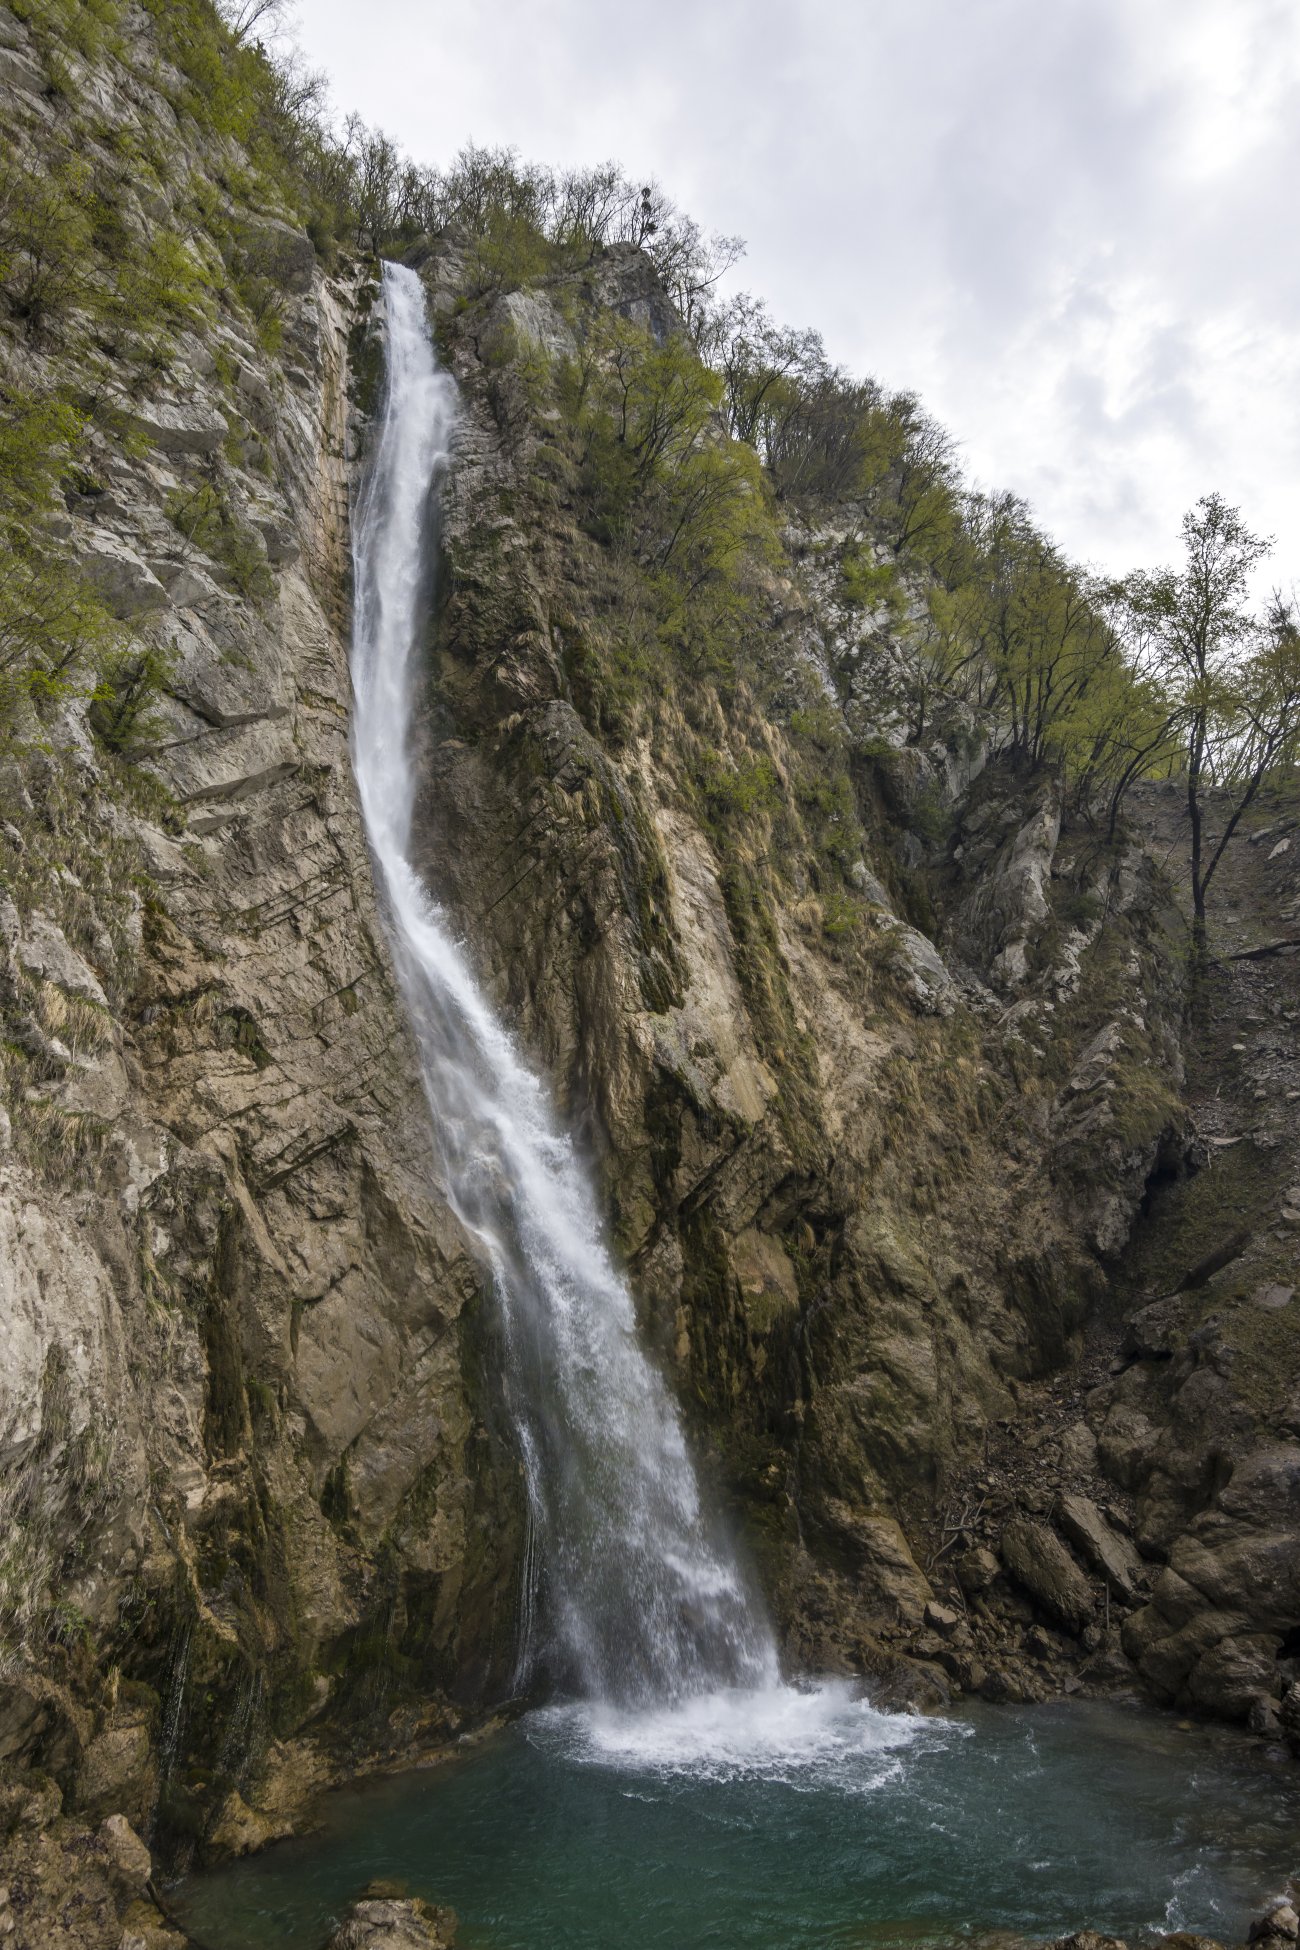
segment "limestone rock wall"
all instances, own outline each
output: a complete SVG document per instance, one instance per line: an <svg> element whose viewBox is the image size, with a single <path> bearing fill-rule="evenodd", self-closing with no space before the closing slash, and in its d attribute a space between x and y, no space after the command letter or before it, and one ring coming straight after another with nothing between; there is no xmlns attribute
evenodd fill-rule
<svg viewBox="0 0 1300 1950"><path fill-rule="evenodd" d="M69 1808L93 1820L120 1811L170 1849L220 1816L235 1846L250 1802L315 1778L291 1742L329 1722L334 1744L399 1748L505 1688L511 1666L519 1509L516 1464L492 1418L489 1339L475 1267L430 1177L426 1108L378 917L348 755L348 474L359 450L346 386L359 276L346 261L327 271L304 234L273 209L228 203L244 159L175 118L144 16L123 45L72 70L95 115L80 132L90 161L141 131L176 130L152 207L180 221L211 190L259 259L278 266L278 344L264 345L234 298L218 296L149 370L95 352L80 322L4 340L6 386L111 385L121 409L91 420L82 452L93 481L69 490L61 546L167 672L146 736L129 760L104 747L76 695L20 720L0 757L0 998L5 1038L0 1154L0 1762L53 1775ZM57 159L68 136L10 63L3 73L5 119L28 166ZM176 516L204 491L223 522L194 528ZM6 14L17 58L36 43ZM190 247L210 270L205 232Z"/></svg>

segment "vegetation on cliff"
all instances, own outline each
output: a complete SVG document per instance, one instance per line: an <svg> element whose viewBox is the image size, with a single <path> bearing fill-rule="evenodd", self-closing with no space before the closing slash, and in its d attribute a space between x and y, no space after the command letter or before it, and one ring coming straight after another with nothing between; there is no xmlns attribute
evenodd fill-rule
<svg viewBox="0 0 1300 1950"><path fill-rule="evenodd" d="M119 0L14 0L40 47L56 126L37 163L17 149L0 184L0 290L23 337L65 336L89 382L108 358L148 375L164 369L180 335L222 308L249 319L267 350L276 350L282 294L276 268L237 217L240 202L303 222L326 263L339 247L395 252L436 234L463 247L458 303L481 312L508 291L566 286L619 244L643 252L675 314L647 322L588 313L555 387L594 532L635 564L657 639L688 674L727 663L756 620L753 591L781 520L830 507L848 516L838 549L842 600L901 644L894 703L906 745L976 716L1015 767L1060 772L1078 809L1115 830L1124 796L1138 777L1185 769L1193 804L1198 776L1261 772L1291 761L1295 730L1294 619L1278 601L1253 659L1234 657L1247 627L1234 591L1186 676L1170 607L1173 573L1110 586L1067 562L1015 497L967 487L950 437L911 396L833 367L816 332L779 327L760 299L719 297L720 281L742 252L739 239L707 235L653 184L637 188L615 164L557 175L506 152L468 149L449 168L418 167L355 118L334 130L319 76L255 38L274 8L221 14L206 0L150 7L161 53L173 67L163 92L200 140L239 145L216 175L222 202L198 183L178 222L133 220L161 158L149 131L99 131L99 167L88 160L97 132L75 104L68 56L111 57L123 47ZM5 386L0 498L11 560L0 594L0 665L9 699L80 680L129 697L100 716L120 744L166 672L161 656L120 658L111 616L87 580L65 572L50 521L56 487L93 479L85 441L112 424L116 403L83 385L82 398L30 395L16 370ZM219 472L176 495L178 525L215 534L246 594L255 591L256 555L224 500ZM546 357L533 353L531 384L545 385ZM1262 552L1237 517L1249 561Z"/></svg>

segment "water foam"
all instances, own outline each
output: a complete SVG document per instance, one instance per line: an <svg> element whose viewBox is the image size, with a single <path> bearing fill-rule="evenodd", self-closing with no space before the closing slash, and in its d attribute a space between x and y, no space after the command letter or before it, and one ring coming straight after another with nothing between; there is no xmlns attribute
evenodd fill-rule
<svg viewBox="0 0 1300 1950"><path fill-rule="evenodd" d="M826 1681L809 1687L726 1688L631 1712L599 1702L568 1702L533 1713L524 1724L531 1740L573 1762L640 1776L715 1781L753 1780L866 1793L898 1780L907 1751L962 1736L969 1730L945 1721L878 1711L847 1681Z"/></svg>

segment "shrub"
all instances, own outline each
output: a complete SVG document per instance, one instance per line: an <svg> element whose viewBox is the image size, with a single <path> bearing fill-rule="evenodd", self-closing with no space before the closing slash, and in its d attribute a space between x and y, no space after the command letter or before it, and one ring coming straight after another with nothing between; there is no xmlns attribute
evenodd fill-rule
<svg viewBox="0 0 1300 1950"><path fill-rule="evenodd" d="M166 513L181 536L220 566L241 595L262 601L269 596L274 587L261 540L248 525L239 520L219 482L208 479L191 488L174 490L166 499Z"/></svg>
<svg viewBox="0 0 1300 1950"><path fill-rule="evenodd" d="M98 679L93 695L90 713L91 726L108 749L127 758L138 754L156 741L160 723L154 707L166 688L174 659L168 650L149 644L115 648L101 659Z"/></svg>
<svg viewBox="0 0 1300 1950"><path fill-rule="evenodd" d="M85 175L83 170L34 171L12 158L0 170L0 288L11 313L34 337L70 311L85 298L92 239L91 226L79 192L84 189Z"/></svg>

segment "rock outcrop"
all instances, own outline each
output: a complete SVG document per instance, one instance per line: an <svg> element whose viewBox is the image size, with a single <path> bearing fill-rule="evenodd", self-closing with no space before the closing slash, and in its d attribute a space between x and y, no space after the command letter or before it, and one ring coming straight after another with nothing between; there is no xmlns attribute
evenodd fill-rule
<svg viewBox="0 0 1300 1950"><path fill-rule="evenodd" d="M444 1909L433 1909L421 1900L373 1893L350 1906L338 1929L331 1937L325 1950L453 1950L456 1928L454 1913Z"/></svg>

